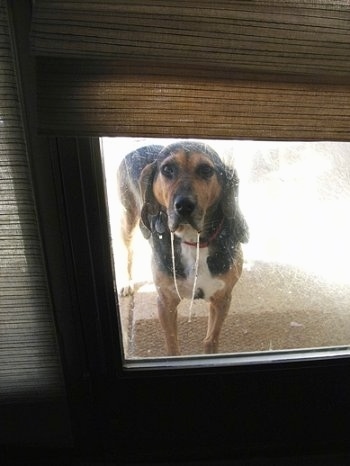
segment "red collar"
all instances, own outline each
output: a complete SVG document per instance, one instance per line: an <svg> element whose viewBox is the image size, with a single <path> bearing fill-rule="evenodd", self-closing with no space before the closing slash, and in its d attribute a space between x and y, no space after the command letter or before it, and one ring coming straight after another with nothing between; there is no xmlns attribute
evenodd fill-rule
<svg viewBox="0 0 350 466"><path fill-rule="evenodd" d="M200 240L199 244L199 248L205 248L209 246L209 242L210 244L214 239L218 238L217 237L220 233L222 229L224 221L224 217L222 220L215 231L214 232L208 239ZM185 245L196 247L198 243L194 242L182 241L182 243L187 244Z"/></svg>

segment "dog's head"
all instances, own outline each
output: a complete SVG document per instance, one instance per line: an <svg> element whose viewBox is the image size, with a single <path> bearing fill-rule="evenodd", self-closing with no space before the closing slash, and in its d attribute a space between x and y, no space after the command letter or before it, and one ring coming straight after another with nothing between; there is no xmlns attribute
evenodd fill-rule
<svg viewBox="0 0 350 466"><path fill-rule="evenodd" d="M170 145L162 149L154 162L146 166L142 172L140 181L143 200L143 205L141 216L144 234L155 229L159 233L163 233L166 228L179 235L185 227L191 226L196 232L204 232L209 217L214 213L237 222L238 241L243 242L247 240L247 231L244 219L239 210L238 203L238 178L236 172L224 164L217 153L207 144L193 141L181 141Z"/></svg>

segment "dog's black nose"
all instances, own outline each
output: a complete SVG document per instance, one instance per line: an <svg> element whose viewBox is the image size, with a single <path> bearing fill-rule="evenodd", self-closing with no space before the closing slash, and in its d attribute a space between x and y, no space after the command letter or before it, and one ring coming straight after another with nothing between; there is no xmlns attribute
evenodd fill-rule
<svg viewBox="0 0 350 466"><path fill-rule="evenodd" d="M195 202L191 198L183 196L178 196L175 198L174 205L177 212L177 213L184 216L189 215L194 211L195 207Z"/></svg>

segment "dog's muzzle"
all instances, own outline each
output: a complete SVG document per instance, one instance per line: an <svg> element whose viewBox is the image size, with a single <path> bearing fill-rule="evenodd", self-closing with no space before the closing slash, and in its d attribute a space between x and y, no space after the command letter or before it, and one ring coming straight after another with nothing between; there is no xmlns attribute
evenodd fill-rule
<svg viewBox="0 0 350 466"><path fill-rule="evenodd" d="M197 202L192 196L179 194L175 197L172 204L174 208L168 213L169 219L169 227L171 231L175 232L180 225L190 225L197 231L201 230L200 222L201 220L198 215L197 208Z"/></svg>

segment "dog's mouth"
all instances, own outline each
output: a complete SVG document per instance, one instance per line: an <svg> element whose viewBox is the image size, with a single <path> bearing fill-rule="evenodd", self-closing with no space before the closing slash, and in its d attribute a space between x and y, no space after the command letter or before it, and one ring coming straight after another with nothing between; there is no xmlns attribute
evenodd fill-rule
<svg viewBox="0 0 350 466"><path fill-rule="evenodd" d="M199 233L201 232L203 227L203 223L202 218L198 219L194 216L181 216L171 211L168 215L168 225L171 232L181 234L185 230L187 230L189 226L194 230Z"/></svg>
<svg viewBox="0 0 350 466"><path fill-rule="evenodd" d="M168 216L168 225L171 232L176 233L180 233L189 226L198 233L202 231L203 225L203 214L196 201L194 197L190 195L186 196L182 195L175 196L171 205L167 212Z"/></svg>

